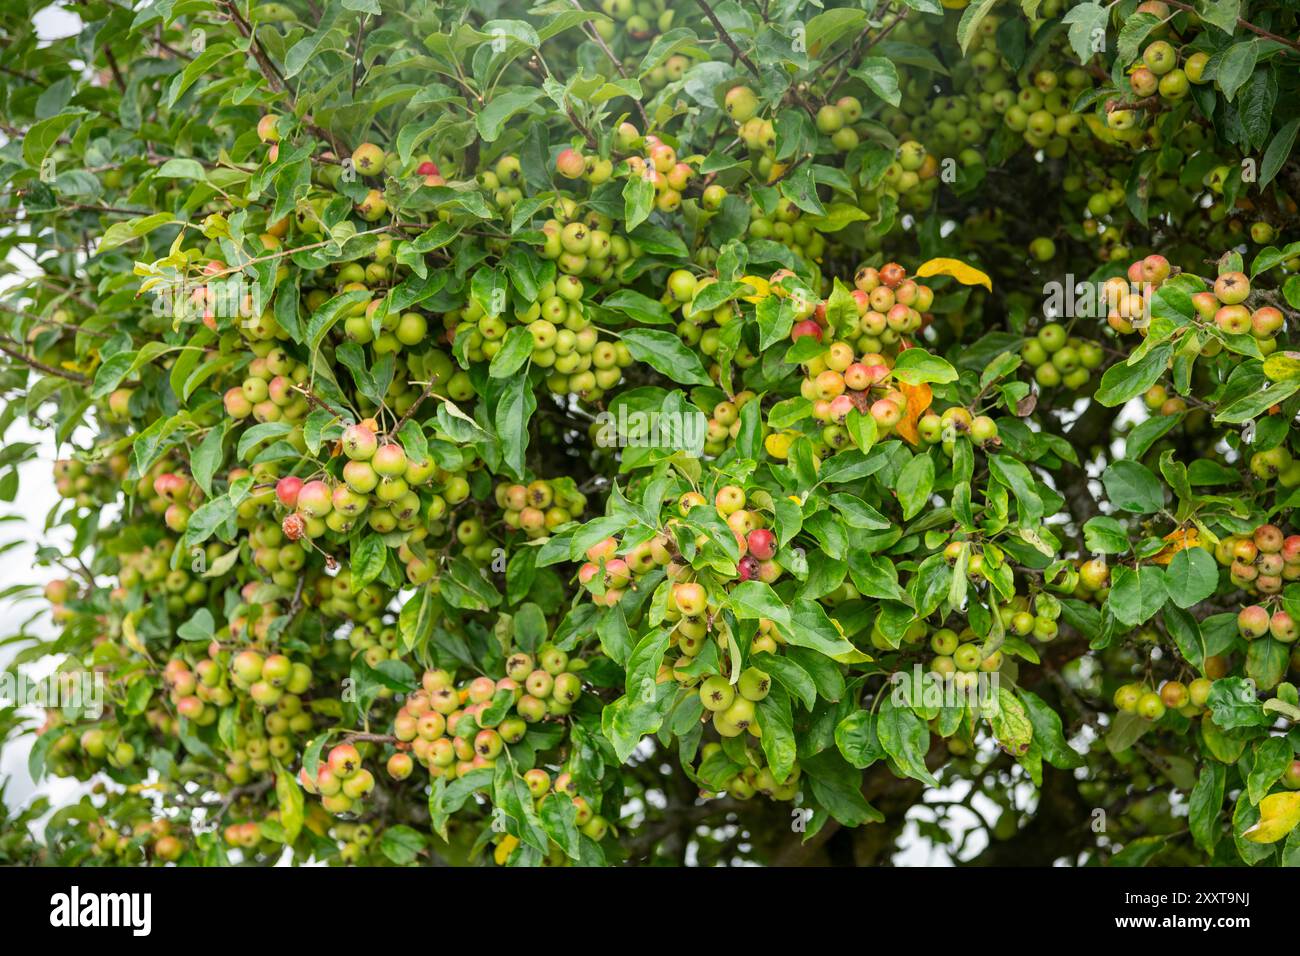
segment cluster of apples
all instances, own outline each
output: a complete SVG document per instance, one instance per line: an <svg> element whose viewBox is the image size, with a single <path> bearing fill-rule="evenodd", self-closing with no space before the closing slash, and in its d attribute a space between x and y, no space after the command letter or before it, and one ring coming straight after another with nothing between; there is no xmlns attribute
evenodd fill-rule
<svg viewBox="0 0 1300 956"><path fill-rule="evenodd" d="M733 445L739 433L740 425L740 411L757 396L752 390L741 390L730 398L725 398L717 403L710 409L702 409L707 416L705 440L703 450L705 455L715 457L720 455Z"/></svg>
<svg viewBox="0 0 1300 956"><path fill-rule="evenodd" d="M784 781L778 782L775 775L760 747L750 745L745 748L746 763L741 770L721 781L722 790L730 797L742 801L752 799L757 793L774 800L791 801L798 795L802 769L796 761ZM700 748L701 762L706 761L722 751L722 745L717 741L709 741ZM716 714L714 719L715 725L718 719ZM702 793L707 796L716 794Z"/></svg>
<svg viewBox="0 0 1300 956"><path fill-rule="evenodd" d="M127 473L128 465L126 455L116 454L108 457L104 462L91 464L75 459L57 459L53 468L55 492L62 498L71 500L79 507L93 507L102 501L111 500L117 493L116 483L121 481Z"/></svg>
<svg viewBox="0 0 1300 956"><path fill-rule="evenodd" d="M584 210L575 200L568 197L559 197L552 204L553 217L545 221L540 229L545 239L537 252L544 258L555 262L559 274L574 278L585 277L597 283L603 283L623 278L628 265L641 253L635 241L617 231L611 217L597 210Z"/></svg>
<svg viewBox="0 0 1300 956"><path fill-rule="evenodd" d="M709 310L696 305L696 297L718 280L713 276L698 276L688 268L673 270L667 278L664 291L659 301L671 312L680 311L681 318L676 327L676 333L688 347L696 349L703 355L710 358L716 355L722 344L722 329L738 317L735 308L730 301ZM737 346L732 361L742 369L752 366L757 359L742 341Z"/></svg>
<svg viewBox="0 0 1300 956"><path fill-rule="evenodd" d="M759 793L773 799L789 801L797 795L801 770L796 762L784 780L778 781L761 748L752 742L762 739L756 706L770 694L772 677L755 665L743 669L734 683L722 674L711 674L700 680L687 671L692 658L680 637L676 645L684 652L672 671L679 683L689 687L699 680L698 692L706 721L721 738L739 738L747 734L751 745L745 747L745 763L735 773L719 781L721 789L734 798L746 800ZM751 654L762 652L775 653L779 642L784 643L771 621L764 620L751 646ZM704 762L723 749L720 741L709 741L701 749L701 758ZM668 679L667 674L661 674L661 679Z"/></svg>
<svg viewBox="0 0 1300 956"><path fill-rule="evenodd" d="M357 623L347 634L348 645L353 655L360 654L369 666L376 667L385 660L398 658L400 654L398 648L398 632L394 624L386 622L382 616L375 616ZM392 691L385 686L378 689L379 698L386 699L392 695Z"/></svg>
<svg viewBox="0 0 1300 956"><path fill-rule="evenodd" d="M172 830L171 821L166 818L160 818L150 821L141 820L132 825L129 831L105 817L100 817L86 822L86 832L92 843L92 853L98 857L113 856L124 858L132 855L132 851L145 852L157 863L176 862L184 851L184 843Z"/></svg>
<svg viewBox="0 0 1300 956"><path fill-rule="evenodd" d="M247 784L257 775L268 773L272 769L274 761L286 762L316 726L314 716L304 705L301 697L296 694L286 693L279 698L274 706L266 707L261 727L254 723L247 727L241 726L235 729L232 742L227 745L225 753L228 759L222 771L233 785Z"/></svg>
<svg viewBox="0 0 1300 956"><path fill-rule="evenodd" d="M998 611L1004 627L1008 633L1024 637L1030 636L1042 642L1048 642L1056 638L1059 632L1058 622L1062 612L1061 602L1047 591L1039 591L1032 595L1017 594L1009 601L999 605Z"/></svg>
<svg viewBox="0 0 1300 956"><path fill-rule="evenodd" d="M67 621L71 613L67 607L68 602L78 599L81 594L81 585L75 578L61 578L48 581L43 590L44 597L50 603L52 617L57 622Z"/></svg>
<svg viewBox="0 0 1300 956"><path fill-rule="evenodd" d="M111 732L96 726L88 727L80 732L65 718L63 708L46 708L44 721L37 731L41 735L50 734L50 743L46 753L46 764L57 776L73 776L84 781L102 769L110 754L116 747L116 739L110 736ZM134 758L134 749L128 742L122 754L130 759L116 762L116 766L127 766ZM168 729L165 724L161 728L165 734ZM152 717L149 725L154 726Z"/></svg>
<svg viewBox="0 0 1300 956"><path fill-rule="evenodd" d="M641 177L653 186L655 194L654 205L660 212L671 213L679 210L685 192L696 174L690 164L679 159L673 147L652 134L639 138L646 155L631 155L625 161L627 177ZM639 137L636 128L625 122L616 135L630 145ZM566 161L572 163L577 161L562 152L557 162L563 175ZM705 207L715 207L712 194L703 200Z"/></svg>
<svg viewBox="0 0 1300 956"><path fill-rule="evenodd" d="M1020 349L1021 358L1032 371L1035 382L1042 388L1063 388L1073 391L1079 391L1086 388L1094 371L1101 367L1105 358L1103 347L1098 343L1069 335L1063 326L1055 322L1044 323L1034 336L1026 338Z"/></svg>
<svg viewBox="0 0 1300 956"><path fill-rule="evenodd" d="M723 737L737 737L748 730L754 736L759 736L755 705L767 697L771 688L771 676L756 667L749 667L742 671L735 685L724 675L714 674L706 677L699 686L700 700L716 731Z"/></svg>
<svg viewBox="0 0 1300 956"><path fill-rule="evenodd" d="M1188 684L1175 680L1169 680L1162 683L1158 690L1139 683L1128 683L1118 687L1113 696L1113 705L1121 712L1134 713L1150 721L1158 721L1169 710L1175 710L1186 717L1194 717L1202 713L1213 685L1213 680L1207 677L1198 677Z"/></svg>
<svg viewBox="0 0 1300 956"><path fill-rule="evenodd" d="M121 734L121 728L114 726L101 727L92 726L82 731L77 741L82 753L94 761L105 761L109 767L116 769L124 769L133 765L138 755L135 746Z"/></svg>
<svg viewBox="0 0 1300 956"><path fill-rule="evenodd" d="M1084 129L1079 116L1070 110L1074 100L1090 82L1087 72L1076 66L1059 73L1046 67L1020 76L1003 55L998 40L999 16L993 15L982 19L969 41L967 56L955 65L949 80L951 92L937 96L928 76L911 76L900 85L900 104L883 112L882 119L898 138L921 142L938 156L956 156L964 169L983 164L979 150L1002 126L1019 134L1027 145L1059 160ZM890 39L929 47L947 42L951 24L914 15L891 31ZM917 183L904 179L901 192L905 201ZM1058 14L1037 11L1040 25ZM904 202L905 207L919 208L923 206ZM932 179L921 177L923 188Z"/></svg>
<svg viewBox="0 0 1300 956"><path fill-rule="evenodd" d="M1087 559L1075 559L1073 566L1066 568L1060 579L1049 583L1050 587L1059 592L1067 594L1079 600L1102 604L1109 594L1110 582L1110 568L1103 557Z"/></svg>
<svg viewBox="0 0 1300 956"><path fill-rule="evenodd" d="M800 387L802 396L813 403L812 417L823 424L821 440L834 451L849 447L854 441L845 424L850 414L855 411L874 418L878 436L886 436L901 421L909 400L893 381L891 363L880 352L857 355L847 342L833 342L824 353L804 363L805 376Z"/></svg>
<svg viewBox="0 0 1300 956"><path fill-rule="evenodd" d="M483 675L456 683L452 674L443 669L425 670L419 688L407 697L393 719L393 732L398 750L387 761L387 770L394 779L406 779L417 761L434 777L452 779L476 769L493 766L506 747L523 740L529 724L565 717L584 692L580 673L586 663L549 643L539 646L536 657L518 650L505 661L506 676L497 680Z"/></svg>
<svg viewBox="0 0 1300 956"><path fill-rule="evenodd" d="M1240 271L1223 271L1210 284L1211 288L1191 295L1192 304L1200 321L1213 323L1222 332L1230 334L1248 334L1254 337L1265 355L1276 349L1276 336L1284 329L1284 314L1271 304L1252 309L1246 303L1251 293L1250 278ZM1165 257L1154 254L1130 264L1126 277L1114 277L1103 284L1103 300L1108 310L1107 323L1118 332L1127 334L1137 330L1146 335L1150 297L1174 271ZM1217 354L1219 343L1213 340L1202 354Z"/></svg>
<svg viewBox="0 0 1300 956"><path fill-rule="evenodd" d="M163 669L163 680L168 689L170 700L177 714L200 726L211 724L216 718L217 708L230 704L235 699L224 679L225 675L218 663L210 658L200 661L193 670L187 661L177 656L169 659Z"/></svg>
<svg viewBox="0 0 1300 956"><path fill-rule="evenodd" d="M183 615L187 608L202 604L209 595L209 584L191 572L185 564L171 569L170 561L176 546L176 540L166 536L152 544L141 546L138 550L119 554L118 586L112 595L115 600L124 600L129 590L138 586L147 594L164 602L170 615Z"/></svg>
<svg viewBox="0 0 1300 956"><path fill-rule="evenodd" d="M991 444L996 445L1000 443L997 424L991 417L982 414L974 415L967 408L960 406L951 406L940 413L928 411L917 421L917 432L922 441L931 445L940 444L950 456L954 453L956 440L959 436L965 436L980 447Z"/></svg>
<svg viewBox="0 0 1300 956"><path fill-rule="evenodd" d="M1220 539L1215 548L1215 557L1221 565L1229 567L1231 583L1249 592L1269 595L1280 593L1286 582L1300 580L1300 535L1286 535L1276 525L1264 524L1257 527L1250 536L1230 535Z"/></svg>
<svg viewBox="0 0 1300 956"><path fill-rule="evenodd" d="M940 181L939 176L941 169L938 159L920 142L914 139L905 139L896 149L894 159L886 168L882 176L883 194L894 194L902 206L909 209L926 208L933 198ZM976 149L961 149L961 161L967 165L973 165L982 161ZM951 115L961 115L965 120L965 107L951 109ZM963 103L960 99L952 98L954 104ZM909 135L905 126L904 135Z"/></svg>
<svg viewBox="0 0 1300 956"><path fill-rule="evenodd" d="M374 828L368 823L336 820L329 830L329 836L339 844L338 859L340 863L348 865L360 863L375 840Z"/></svg>
<svg viewBox="0 0 1300 956"><path fill-rule="evenodd" d="M262 823L249 819L228 824L222 830L222 838L226 846L243 851L246 859L255 855L273 860L283 853L284 845L282 841L276 838L281 831L281 815L277 808L266 813Z"/></svg>
<svg viewBox="0 0 1300 956"><path fill-rule="evenodd" d="M1128 334L1138 330L1144 335L1149 323L1149 311L1151 298L1159 287L1172 273L1172 267L1166 258L1158 254L1153 254L1130 264L1126 276L1112 277L1104 282L1101 289L1101 304L1107 314L1107 322L1117 333Z"/></svg>
<svg viewBox="0 0 1300 956"><path fill-rule="evenodd" d="M1179 53L1169 41L1159 39L1146 46L1139 61L1129 68L1128 81L1132 95L1140 99L1157 96L1169 104L1177 103L1187 96L1191 84L1205 82L1204 73L1209 60L1209 53L1199 51L1188 55L1183 67L1179 67ZM1140 125L1141 109L1128 108L1129 104L1119 102L1108 105L1107 125L1115 134L1124 134ZM1164 16L1168 14L1167 4L1157 1L1143 6L1163 8ZM1123 135L1116 138L1125 139Z"/></svg>
<svg viewBox="0 0 1300 956"><path fill-rule="evenodd" d="M1256 604L1244 607L1238 614L1237 624L1240 635L1247 640L1254 640L1267 635L1280 642L1289 644L1295 642L1300 635L1300 624L1286 610L1279 608L1270 613L1266 607Z"/></svg>
<svg viewBox="0 0 1300 956"><path fill-rule="evenodd" d="M969 690L975 687L978 673L995 673L1002 667L1003 655L1001 650L995 650L985 656L982 650L982 639L969 626L960 632L945 626L934 631L929 636L929 646L933 654L930 661L930 671L946 680L951 679L957 690ZM1004 620L1009 616L1003 612Z"/></svg>
<svg viewBox="0 0 1300 956"><path fill-rule="evenodd" d="M857 333L855 347L859 353L878 353L902 345L906 336L913 335L929 325L933 318L928 311L934 302L934 293L930 287L909 277L905 268L896 262L888 262L878 268L871 266L862 266L854 273L854 286L851 292L859 317L858 328L845 331L847 339ZM792 330L792 340L807 334L817 334L819 339L824 339L823 329L827 321L825 302L814 307L811 316L800 316ZM779 273L772 278L775 285L781 280ZM810 325L809 320L817 324L816 330Z"/></svg>
<svg viewBox="0 0 1300 956"><path fill-rule="evenodd" d="M503 521L510 528L523 531L530 539L544 537L570 521L577 520L586 509L587 498L574 487L571 480L556 482L539 479L526 484L505 482L498 483L494 490L495 501L504 512Z"/></svg>
<svg viewBox="0 0 1300 956"><path fill-rule="evenodd" d="M374 775L363 766L362 757L357 747L351 742L343 742L331 748L326 758L319 762L316 775L312 776L304 765L299 774L299 782L308 793L320 796L322 808L333 814L356 812L358 804L373 790L375 783Z"/></svg>
<svg viewBox="0 0 1300 956"><path fill-rule="evenodd" d="M390 440L380 442L373 420L349 425L342 433L341 447L347 461L341 470L341 481L328 476L305 479L291 474L278 479L274 486L275 498L291 512L281 522L282 533L291 542L321 538L328 530L344 536L363 518L370 529L382 535L397 531L417 534L423 523L441 518L449 508L468 498L469 485L461 474L444 471L431 460L411 459L401 443ZM432 568L412 555L406 562L407 577L414 583L423 583L432 575ZM438 487L423 500L418 492Z"/></svg>
<svg viewBox="0 0 1300 956"><path fill-rule="evenodd" d="M1192 296L1192 303L1202 321L1213 321L1218 328L1228 334L1250 334L1258 341L1261 351L1267 354L1276 349L1276 337L1283 330L1284 316L1281 310L1271 305L1264 305L1252 310L1246 303L1251 291L1251 281L1242 271L1228 271L1220 274L1213 282L1212 291L1198 292Z"/></svg>
<svg viewBox="0 0 1300 956"><path fill-rule="evenodd" d="M238 386L233 386L225 392L223 399L226 412L232 419L241 420L250 416L257 422L302 421L311 409L305 396L294 384L308 380L310 374L306 366L293 360L280 348L273 348L264 356L257 356L248 364L246 376Z"/></svg>
<svg viewBox="0 0 1300 956"><path fill-rule="evenodd" d="M623 379L623 370L634 364L632 354L621 340L600 339L600 331L592 324L582 301L585 290L583 281L575 275L563 274L541 283L536 301L515 304L513 319L526 328L532 339L530 362L548 371L547 386L556 395L573 395L588 403L597 403ZM471 361L489 360L497 354L510 330L503 316L488 314L475 299L443 316L450 340L458 340L465 329L466 356ZM571 222L558 234L580 235L588 243L594 234L608 242L607 234L591 229L583 222Z"/></svg>
<svg viewBox="0 0 1300 956"><path fill-rule="evenodd" d="M661 533L646 541L642 541L624 550L619 556L620 542L612 535L589 547L585 553L587 560L578 570L578 580L591 596L594 603L600 606L612 607L621 601L628 588L635 588L638 580L657 568L669 566L676 552L676 544L669 533Z"/></svg>
<svg viewBox="0 0 1300 956"><path fill-rule="evenodd" d="M558 800L571 800L575 809L574 821L582 834L597 842L603 839L610 830L609 822L593 808L587 800L576 792L571 775L564 771L553 777L543 768L532 768L522 775L534 803L534 807L539 816L545 812L544 808L547 801ZM497 865L506 866L520 843L517 837L506 833L494 844L493 859ZM544 865L561 866L570 865L571 861L559 846L552 842Z"/></svg>

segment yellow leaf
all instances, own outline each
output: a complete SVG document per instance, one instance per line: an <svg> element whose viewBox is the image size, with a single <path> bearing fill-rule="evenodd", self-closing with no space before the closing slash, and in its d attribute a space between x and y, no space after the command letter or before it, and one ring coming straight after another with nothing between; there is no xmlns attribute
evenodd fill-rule
<svg viewBox="0 0 1300 956"><path fill-rule="evenodd" d="M1199 532L1197 528L1178 529L1163 537L1170 544L1152 558L1153 564L1168 565L1179 551L1190 548L1199 546Z"/></svg>
<svg viewBox="0 0 1300 956"><path fill-rule="evenodd" d="M128 646L133 650L143 655L148 656L143 644L138 635L136 625L136 617L143 614L143 610L138 610L125 616L122 621L122 632Z"/></svg>
<svg viewBox="0 0 1300 956"><path fill-rule="evenodd" d="M940 275L952 277L964 285L982 285L992 292L991 279L987 274L957 259L945 258L935 258L924 263L915 273L916 277L923 278Z"/></svg>
<svg viewBox="0 0 1300 956"><path fill-rule="evenodd" d="M745 297L745 301L755 304L770 295L770 284L767 279L761 277L750 275L741 277L740 281L749 285L756 290L756 295Z"/></svg>
<svg viewBox="0 0 1300 956"><path fill-rule="evenodd" d="M1300 823L1300 792L1284 792L1267 795L1259 804L1260 820L1241 835L1246 839L1256 843L1273 843L1283 838Z"/></svg>
<svg viewBox="0 0 1300 956"><path fill-rule="evenodd" d="M1273 381L1283 381L1300 378L1300 352L1288 351L1284 352L1277 352L1269 356L1264 360L1263 369L1265 376Z"/></svg>
<svg viewBox="0 0 1300 956"><path fill-rule="evenodd" d="M924 383L914 386L901 381L898 386L908 400L901 420L894 426L894 431L914 447L920 444L920 438L917 426L919 419L929 408L932 402L932 391L929 384Z"/></svg>

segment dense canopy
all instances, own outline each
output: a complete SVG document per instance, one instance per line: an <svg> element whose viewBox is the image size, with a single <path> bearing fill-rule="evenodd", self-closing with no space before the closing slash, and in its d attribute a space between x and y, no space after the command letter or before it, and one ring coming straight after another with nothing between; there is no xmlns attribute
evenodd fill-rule
<svg viewBox="0 0 1300 956"><path fill-rule="evenodd" d="M876 864L916 859L921 844L968 863L1285 864L1300 860L1300 703L1291 673L1300 667L1300 467L1291 430L1300 402L1300 160L1300 3L977 0L488 0L91 0L63 5L59 39L41 3L10 0L0 11L0 512L21 515L29 481L57 486L29 583L2 592L0 745L30 749L30 775L86 782L70 804L21 797L0 808L0 862L8 863L486 865Z"/></svg>

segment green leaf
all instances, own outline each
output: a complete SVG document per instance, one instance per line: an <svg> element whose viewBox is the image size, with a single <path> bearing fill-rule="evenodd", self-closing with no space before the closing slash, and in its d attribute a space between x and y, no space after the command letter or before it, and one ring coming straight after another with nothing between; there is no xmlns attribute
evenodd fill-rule
<svg viewBox="0 0 1300 956"><path fill-rule="evenodd" d="M1149 469L1139 463L1127 460L1120 460L1111 464L1103 473L1102 482L1108 498L1114 506L1122 510L1140 514L1155 513L1164 506L1164 493L1162 484Z"/></svg>
<svg viewBox="0 0 1300 956"><path fill-rule="evenodd" d="M1212 713L1215 726L1224 731L1231 731L1240 728L1258 727L1270 725L1274 720L1264 710L1258 699L1255 684L1242 678L1230 677L1214 681L1207 702Z"/></svg>
<svg viewBox="0 0 1300 956"><path fill-rule="evenodd" d="M1300 128L1300 118L1295 118L1280 127L1273 137L1264 153L1260 164L1258 188L1262 190L1270 183L1280 170L1290 155Z"/></svg>
<svg viewBox="0 0 1300 956"><path fill-rule="evenodd" d="M941 357L934 355L919 347L915 347L900 352L894 370L894 376L907 384L914 385L925 383L945 384L956 380L958 376L951 364Z"/></svg>
<svg viewBox="0 0 1300 956"><path fill-rule="evenodd" d="M280 824L284 829L286 845L291 845L296 841L304 820L304 796L293 775L277 764L275 779L275 790L280 816Z"/></svg>
<svg viewBox="0 0 1300 956"><path fill-rule="evenodd" d="M1225 794L1226 766L1215 761L1206 761L1189 798L1189 829L1197 846L1208 853L1212 853L1221 832L1218 822Z"/></svg>
<svg viewBox="0 0 1300 956"><path fill-rule="evenodd" d="M507 378L516 374L529 360L533 352L533 337L526 327L514 326L507 333L498 352L492 359L489 368L489 373L492 378Z"/></svg>
<svg viewBox="0 0 1300 956"><path fill-rule="evenodd" d="M560 794L554 794L540 803L540 815L542 827L550 838L572 859L577 860L580 854L580 843L578 829L576 824L577 808L572 799L564 799Z"/></svg>
<svg viewBox="0 0 1300 956"><path fill-rule="evenodd" d="M899 474L897 488L898 499L902 506L904 519L909 520L921 511L927 503L934 486L935 472L934 463L929 454L921 454L912 458Z"/></svg>
<svg viewBox="0 0 1300 956"><path fill-rule="evenodd" d="M790 611L771 586L761 581L749 580L740 583L730 591L727 597L727 603L741 620L768 618L788 630L791 620Z"/></svg>
<svg viewBox="0 0 1300 956"><path fill-rule="evenodd" d="M846 760L857 769L865 769L886 755L878 739L876 728L876 715L866 710L855 710L844 718L836 727L834 735L837 748Z"/></svg>
<svg viewBox="0 0 1300 956"><path fill-rule="evenodd" d="M1173 345L1168 341L1154 347L1134 364L1120 363L1111 366L1103 375L1095 396L1096 401L1107 407L1118 406L1145 392L1158 381L1166 369L1173 354Z"/></svg>
<svg viewBox="0 0 1300 956"><path fill-rule="evenodd" d="M934 787L939 787L939 782L925 765L925 757L929 748L930 733L926 723L905 707L895 706L891 696L885 696L879 707L876 727L880 745L893 761L899 772Z"/></svg>
<svg viewBox="0 0 1300 956"><path fill-rule="evenodd" d="M525 456L529 442L529 422L537 406L535 395L527 375L518 375L509 379L499 399L494 418L495 429L502 448L504 462L517 479L523 480L525 474Z"/></svg>
<svg viewBox="0 0 1300 956"><path fill-rule="evenodd" d="M1186 609L1209 597L1216 589L1219 578L1217 562L1209 553L1197 546L1178 551L1166 569L1166 582L1170 598L1178 607Z"/></svg>
<svg viewBox="0 0 1300 956"><path fill-rule="evenodd" d="M1258 805L1291 764L1294 756L1291 743L1286 737L1272 736L1257 742L1254 746L1253 762L1247 777L1247 790L1251 803Z"/></svg>
<svg viewBox="0 0 1300 956"><path fill-rule="evenodd" d="M1084 523L1085 547L1093 552L1105 554L1122 554L1127 552L1130 546L1127 534L1120 522L1110 516L1096 516Z"/></svg>
<svg viewBox="0 0 1300 956"><path fill-rule="evenodd" d="M1009 455L988 455L988 461L991 474L1012 491L1016 498L1020 514L1020 524L1029 528L1038 524L1043 516L1043 502L1035 489L1033 479L1027 467L1017 459Z"/></svg>
<svg viewBox="0 0 1300 956"><path fill-rule="evenodd" d="M1087 63L1095 53L1105 49L1105 36L1107 17L1106 9L1094 1L1073 6L1065 15L1062 21L1069 26L1067 36L1072 51L1081 63Z"/></svg>
<svg viewBox="0 0 1300 956"><path fill-rule="evenodd" d="M1021 688L1018 692L1028 718L1032 726L1033 741L1041 750L1045 759L1058 769L1072 769L1083 765L1083 759L1077 751L1070 747L1065 739L1060 716L1040 698L1028 690Z"/></svg>
<svg viewBox="0 0 1300 956"><path fill-rule="evenodd" d="M423 835L409 826L400 825L386 827L380 839L380 849L386 858L398 866L405 866L414 862L427 845Z"/></svg>
<svg viewBox="0 0 1300 956"><path fill-rule="evenodd" d="M1024 705L1007 687L999 686L995 698L984 706L984 714L988 720L998 742L1005 752L1020 758L1029 751L1034 735L1033 725L1028 716Z"/></svg>
<svg viewBox="0 0 1300 956"><path fill-rule="evenodd" d="M966 7L957 26L956 35L961 51L965 55L977 35L977 31L980 24L991 11L996 4L997 0L976 0Z"/></svg>
<svg viewBox="0 0 1300 956"><path fill-rule="evenodd" d="M632 231L647 219L653 209L655 197L655 191L652 179L642 175L632 175L627 177L622 193L624 204L624 216L627 231Z"/></svg>
<svg viewBox="0 0 1300 956"><path fill-rule="evenodd" d="M877 97L896 108L901 101L898 72L893 62L882 56L866 56L861 59L857 67L849 70L849 75L862 81Z"/></svg>
<svg viewBox="0 0 1300 956"><path fill-rule="evenodd" d="M87 114L85 109L73 109L34 123L28 128L26 134L21 137L23 158L30 168L39 169L47 156L63 133L73 124Z"/></svg>
<svg viewBox="0 0 1300 956"><path fill-rule="evenodd" d="M796 759L796 743L789 697L783 685L773 683L767 697L758 703L757 710L763 751L777 783L785 783Z"/></svg>
<svg viewBox="0 0 1300 956"><path fill-rule="evenodd" d="M1144 623L1161 609L1168 597L1163 570L1153 566L1141 566L1135 570L1126 566L1118 566L1112 570L1112 584L1106 604L1117 621L1131 627Z"/></svg>
<svg viewBox="0 0 1300 956"><path fill-rule="evenodd" d="M148 234L154 230L175 220L172 214L163 212L112 224L99 239L98 252L104 252L118 247L132 240Z"/></svg>
<svg viewBox="0 0 1300 956"><path fill-rule="evenodd" d="M184 623L177 628L177 635L181 640L193 642L209 642L213 639L215 631L215 621L211 612L206 608L200 608Z"/></svg>
<svg viewBox="0 0 1300 956"><path fill-rule="evenodd" d="M499 138L509 120L521 111L527 109L545 93L539 88L533 89L513 89L495 96L475 114L476 126L483 141L490 143Z"/></svg>
<svg viewBox="0 0 1300 956"><path fill-rule="evenodd" d="M379 577L383 570L388 557L388 548L381 536L371 532L352 546L350 561L353 588L361 589Z"/></svg>
<svg viewBox="0 0 1300 956"><path fill-rule="evenodd" d="M714 384L705 373L697 353L687 348L675 334L653 329L628 329L619 334L636 360L648 364L667 377L681 384L710 386Z"/></svg>
<svg viewBox="0 0 1300 956"><path fill-rule="evenodd" d="M673 323L673 318L663 304L633 289L622 289L604 298L600 305L605 308L621 312L641 323L663 325Z"/></svg>
<svg viewBox="0 0 1300 956"><path fill-rule="evenodd" d="M1215 83L1229 102L1233 100L1237 92L1249 79L1255 68L1259 49L1259 41L1255 39L1236 42L1224 53L1220 55L1215 76Z"/></svg>

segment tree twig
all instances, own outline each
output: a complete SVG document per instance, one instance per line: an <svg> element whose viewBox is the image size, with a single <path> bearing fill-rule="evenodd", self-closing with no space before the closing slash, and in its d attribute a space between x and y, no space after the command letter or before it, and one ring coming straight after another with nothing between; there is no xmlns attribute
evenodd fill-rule
<svg viewBox="0 0 1300 956"><path fill-rule="evenodd" d="M1274 41L1295 51L1300 53L1300 42L1286 38L1270 32L1251 23L1242 18L1237 17L1236 25L1267 39ZM1167 5L1186 12L1197 13L1194 7L1179 0L1166 0Z"/></svg>
<svg viewBox="0 0 1300 956"><path fill-rule="evenodd" d="M620 61L607 44L591 20L586 20L583 25L587 33L600 47L623 79L629 79L628 74ZM643 132L650 128L650 121L640 100L633 99L643 124ZM585 12L579 0L570 0L571 5L577 10Z"/></svg>
<svg viewBox="0 0 1300 956"><path fill-rule="evenodd" d="M89 384L90 380L84 376L44 364L0 342L0 351L14 358L43 373L56 376L80 384ZM12 338L6 340L13 342Z"/></svg>

